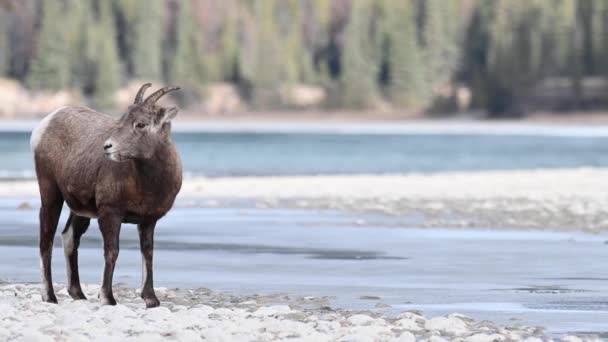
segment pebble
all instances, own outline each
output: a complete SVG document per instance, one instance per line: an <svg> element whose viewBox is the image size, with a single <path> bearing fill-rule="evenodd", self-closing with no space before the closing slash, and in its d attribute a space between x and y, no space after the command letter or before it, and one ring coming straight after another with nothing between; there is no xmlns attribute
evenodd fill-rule
<svg viewBox="0 0 608 342"><path fill-rule="evenodd" d="M561 339L562 342L582 342L584 341L580 338L575 336L566 336Z"/></svg>
<svg viewBox="0 0 608 342"><path fill-rule="evenodd" d="M286 305L273 305L275 306L262 307L255 311L253 315L257 317L270 316L286 314L290 313L291 311L290 307Z"/></svg>
<svg viewBox="0 0 608 342"><path fill-rule="evenodd" d="M372 324L375 320L371 317L367 315L359 314L350 317L346 320L352 325L368 325Z"/></svg>
<svg viewBox="0 0 608 342"><path fill-rule="evenodd" d="M415 335L408 331L405 331L397 338L392 341L397 342L415 342L416 340L416 339Z"/></svg>
<svg viewBox="0 0 608 342"><path fill-rule="evenodd" d="M404 329L411 331L419 331L423 329L418 323L417 324L416 318L403 318L399 320L394 323Z"/></svg>
<svg viewBox="0 0 608 342"><path fill-rule="evenodd" d="M425 328L428 330L435 330L439 331L443 333L459 336L463 335L468 332L467 324L460 319L456 317L436 317L429 320L425 322Z"/></svg>
<svg viewBox="0 0 608 342"><path fill-rule="evenodd" d="M464 340L467 342L499 342L504 341L506 340L505 336L498 334L493 334L479 333L468 337Z"/></svg>

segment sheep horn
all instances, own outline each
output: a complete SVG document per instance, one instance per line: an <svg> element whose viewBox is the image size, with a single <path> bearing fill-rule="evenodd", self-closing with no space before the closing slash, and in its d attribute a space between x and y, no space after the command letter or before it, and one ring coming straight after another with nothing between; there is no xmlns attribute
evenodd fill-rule
<svg viewBox="0 0 608 342"><path fill-rule="evenodd" d="M146 83L142 85L137 94L134 101L134 104L139 104L143 101L143 97L145 92L151 85L151 83Z"/></svg>
<svg viewBox="0 0 608 342"><path fill-rule="evenodd" d="M153 105L154 104L163 96L168 93L172 91L178 90L181 88L178 86L169 86L160 89L148 96L144 102L145 103L149 105Z"/></svg>

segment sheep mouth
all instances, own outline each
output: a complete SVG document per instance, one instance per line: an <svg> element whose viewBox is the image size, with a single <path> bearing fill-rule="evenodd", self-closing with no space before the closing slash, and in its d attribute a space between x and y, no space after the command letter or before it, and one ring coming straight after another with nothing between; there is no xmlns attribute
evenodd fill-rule
<svg viewBox="0 0 608 342"><path fill-rule="evenodd" d="M127 158L125 158L120 152L122 151L115 151L111 152L105 152L104 155L106 159L116 162L123 162L129 159Z"/></svg>

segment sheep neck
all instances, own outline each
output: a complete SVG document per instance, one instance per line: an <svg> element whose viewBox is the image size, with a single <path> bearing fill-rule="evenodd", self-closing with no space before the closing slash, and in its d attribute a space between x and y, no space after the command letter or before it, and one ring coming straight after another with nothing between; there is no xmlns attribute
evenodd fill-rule
<svg viewBox="0 0 608 342"><path fill-rule="evenodd" d="M166 186L174 186L177 181L176 176L176 153L172 142L169 144L162 144L157 150L153 157L149 159L138 159L134 161L135 169L142 186L151 189Z"/></svg>

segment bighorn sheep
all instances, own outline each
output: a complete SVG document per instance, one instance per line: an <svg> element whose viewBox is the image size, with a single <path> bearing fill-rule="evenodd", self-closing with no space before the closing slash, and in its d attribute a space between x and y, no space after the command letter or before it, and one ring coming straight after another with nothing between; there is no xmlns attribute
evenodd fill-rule
<svg viewBox="0 0 608 342"><path fill-rule="evenodd" d="M57 303L51 277L51 259L54 238L64 200L71 211L62 236L67 269L68 293L74 299L86 299L80 284L78 269L78 249L81 237L87 229L91 218L97 218L103 239L105 265L99 297L102 304L116 305L112 290L112 278L119 251L119 236L121 223L137 223L143 262L143 286L141 294L147 307L156 307L160 304L154 292L152 259L154 231L157 221L169 211L182 184L181 161L171 137L171 121L177 114L177 107L166 108L155 104L161 97L180 87L164 87L143 100L145 90L150 87L149 83L143 85L137 93L134 103L119 119L84 107L66 107L58 109L44 118L32 132L31 143L40 193L41 205L39 216L40 224L40 252L43 287L43 301Z"/></svg>

